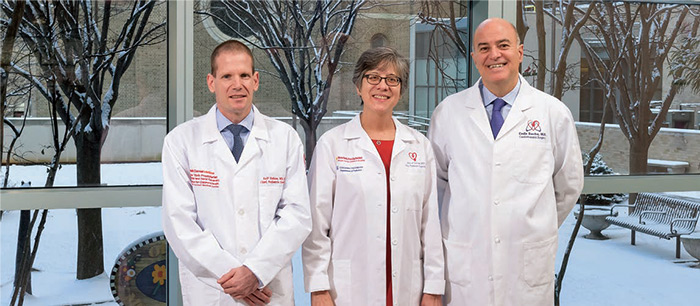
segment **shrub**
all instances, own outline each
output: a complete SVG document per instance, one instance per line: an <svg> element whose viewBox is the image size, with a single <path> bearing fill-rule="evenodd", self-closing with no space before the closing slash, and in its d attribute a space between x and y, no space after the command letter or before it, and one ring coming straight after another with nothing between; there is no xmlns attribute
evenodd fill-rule
<svg viewBox="0 0 700 306"><path fill-rule="evenodd" d="M614 193L610 194L590 194L582 195L586 205L599 205L610 206L608 205L619 203L625 200L626 195L621 193ZM611 167L607 165L603 159L601 154L596 154L593 160L589 175L613 175L617 174ZM583 153L583 158L584 170L589 158L588 154Z"/></svg>

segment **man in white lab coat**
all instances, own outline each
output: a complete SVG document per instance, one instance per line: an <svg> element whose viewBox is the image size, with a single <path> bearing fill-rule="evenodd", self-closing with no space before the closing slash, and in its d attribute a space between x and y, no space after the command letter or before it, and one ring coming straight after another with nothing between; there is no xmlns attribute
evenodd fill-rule
<svg viewBox="0 0 700 306"><path fill-rule="evenodd" d="M523 49L514 26L503 19L488 19L479 25L474 34L472 58L482 77L476 85L446 98L434 111L429 132L436 157L442 232L446 259L446 277L448 281L444 299L445 305L551 305L554 301L555 259L558 228L575 204L583 185L583 173L580 149L573 118L569 110L561 101L530 86L517 72L523 57Z"/></svg>
<svg viewBox="0 0 700 306"><path fill-rule="evenodd" d="M171 131L165 138L162 157L163 169L163 226L168 242L178 258L184 305L233 305L252 304L293 305L291 257L310 232L311 226L303 147L298 135L290 126L263 115L252 105L253 95L259 84L259 74L254 70L252 53L248 47L237 41L227 41L216 47L211 56L212 73L207 76L208 87L215 95L216 103L207 114L180 125Z"/></svg>

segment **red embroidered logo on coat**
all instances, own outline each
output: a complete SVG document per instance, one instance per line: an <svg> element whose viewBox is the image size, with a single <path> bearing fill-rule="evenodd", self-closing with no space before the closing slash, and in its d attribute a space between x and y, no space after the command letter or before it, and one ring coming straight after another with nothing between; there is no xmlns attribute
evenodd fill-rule
<svg viewBox="0 0 700 306"><path fill-rule="evenodd" d="M214 188L219 188L219 179L217 175L212 171L194 169L190 169L190 178L192 186L198 186Z"/></svg>
<svg viewBox="0 0 700 306"><path fill-rule="evenodd" d="M415 152L409 152L408 155L411 160L416 161L417 157L417 153Z"/></svg>
<svg viewBox="0 0 700 306"><path fill-rule="evenodd" d="M537 120L533 120L535 121L529 120L526 128L526 132L533 131L541 132L540 122Z"/></svg>

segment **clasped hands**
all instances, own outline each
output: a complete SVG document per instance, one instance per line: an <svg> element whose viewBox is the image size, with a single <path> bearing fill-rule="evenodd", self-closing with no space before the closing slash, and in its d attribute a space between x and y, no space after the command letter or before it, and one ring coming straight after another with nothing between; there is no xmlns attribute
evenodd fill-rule
<svg viewBox="0 0 700 306"><path fill-rule="evenodd" d="M225 293L231 296L232 298L243 301L250 306L265 305L270 302L271 290L266 287L262 289L258 289L259 281L253 272L247 266L242 266L232 269L216 281L223 288Z"/></svg>

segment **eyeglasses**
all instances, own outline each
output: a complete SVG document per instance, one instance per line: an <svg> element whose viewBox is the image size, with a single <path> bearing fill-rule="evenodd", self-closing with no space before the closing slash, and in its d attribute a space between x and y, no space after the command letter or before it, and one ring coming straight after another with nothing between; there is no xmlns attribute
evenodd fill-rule
<svg viewBox="0 0 700 306"><path fill-rule="evenodd" d="M401 84L401 78L394 76L381 77L381 76L374 74L365 74L363 77L367 79L367 82L371 85L377 85L382 81L380 80L385 80L386 85L392 87L393 87L397 86Z"/></svg>

